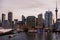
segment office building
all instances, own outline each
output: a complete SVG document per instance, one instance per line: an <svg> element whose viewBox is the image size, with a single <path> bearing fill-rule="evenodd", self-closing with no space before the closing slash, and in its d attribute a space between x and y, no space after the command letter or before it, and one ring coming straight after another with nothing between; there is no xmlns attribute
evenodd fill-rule
<svg viewBox="0 0 60 40"><path fill-rule="evenodd" d="M14 29L17 29L18 23L18 19L14 19Z"/></svg>
<svg viewBox="0 0 60 40"><path fill-rule="evenodd" d="M11 28L12 26L12 12L8 12L8 20L10 24Z"/></svg>
<svg viewBox="0 0 60 40"><path fill-rule="evenodd" d="M2 27L5 28L11 28L10 25L9 21L8 20L4 20L2 23Z"/></svg>
<svg viewBox="0 0 60 40"><path fill-rule="evenodd" d="M42 14L39 14L38 17L38 26L43 26L43 19Z"/></svg>
<svg viewBox="0 0 60 40"><path fill-rule="evenodd" d="M14 21L12 21L12 28L14 28Z"/></svg>
<svg viewBox="0 0 60 40"><path fill-rule="evenodd" d="M43 24L45 24L45 28L52 28L52 12L50 11L46 11L45 16L45 21L44 19L45 23Z"/></svg>
<svg viewBox="0 0 60 40"><path fill-rule="evenodd" d="M56 24L55 28L56 26L56 30L60 30L60 19L57 19L55 26Z"/></svg>
<svg viewBox="0 0 60 40"><path fill-rule="evenodd" d="M25 25L25 17L26 16L22 15L22 21Z"/></svg>
<svg viewBox="0 0 60 40"><path fill-rule="evenodd" d="M2 13L2 23L5 19L5 14Z"/></svg>
<svg viewBox="0 0 60 40"><path fill-rule="evenodd" d="M27 19L27 24L32 27L35 28L36 24L36 17L34 16L28 16Z"/></svg>

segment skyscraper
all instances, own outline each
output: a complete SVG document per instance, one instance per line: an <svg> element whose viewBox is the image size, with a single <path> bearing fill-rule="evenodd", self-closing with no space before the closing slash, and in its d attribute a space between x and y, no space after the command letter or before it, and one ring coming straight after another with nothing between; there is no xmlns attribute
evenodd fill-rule
<svg viewBox="0 0 60 40"><path fill-rule="evenodd" d="M36 22L35 24L36 20L35 22L36 17L34 16L28 16L27 19L27 24L34 28L35 28L36 24L35 26Z"/></svg>
<svg viewBox="0 0 60 40"><path fill-rule="evenodd" d="M4 20L2 23L2 27L5 28L11 28L10 25L9 21L8 20Z"/></svg>
<svg viewBox="0 0 60 40"><path fill-rule="evenodd" d="M10 24L11 28L12 26L12 12L8 12L8 20Z"/></svg>
<svg viewBox="0 0 60 40"><path fill-rule="evenodd" d="M60 28L60 19L57 19L56 26L56 28L59 32Z"/></svg>
<svg viewBox="0 0 60 40"><path fill-rule="evenodd" d="M44 21L42 15L43 14L38 14L38 20L35 20L39 22L36 24L38 24L36 28L43 28L44 23L43 25L44 22L42 21Z"/></svg>
<svg viewBox="0 0 60 40"><path fill-rule="evenodd" d="M14 29L17 29L18 23L18 19L14 19Z"/></svg>
<svg viewBox="0 0 60 40"><path fill-rule="evenodd" d="M22 21L25 25L25 17L26 16L22 15Z"/></svg>
<svg viewBox="0 0 60 40"><path fill-rule="evenodd" d="M45 16L45 28L51 28L52 26L52 12L50 11L46 11Z"/></svg>
<svg viewBox="0 0 60 40"><path fill-rule="evenodd" d="M39 26L43 26L43 19L42 14L39 14L38 17L38 24Z"/></svg>
<svg viewBox="0 0 60 40"><path fill-rule="evenodd" d="M5 19L5 14L2 13L2 23Z"/></svg>

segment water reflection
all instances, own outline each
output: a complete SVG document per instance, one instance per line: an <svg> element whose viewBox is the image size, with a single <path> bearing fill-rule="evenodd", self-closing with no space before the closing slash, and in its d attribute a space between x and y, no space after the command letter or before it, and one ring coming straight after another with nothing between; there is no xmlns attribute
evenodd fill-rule
<svg viewBox="0 0 60 40"><path fill-rule="evenodd" d="M27 39L30 40L34 40L35 36L35 33L27 33Z"/></svg>
<svg viewBox="0 0 60 40"><path fill-rule="evenodd" d="M35 33L35 40L42 40L43 34L44 33Z"/></svg>
<svg viewBox="0 0 60 40"><path fill-rule="evenodd" d="M46 40L52 40L52 32L47 32L46 36Z"/></svg>
<svg viewBox="0 0 60 40"><path fill-rule="evenodd" d="M18 33L16 36L16 37L11 38L11 40L28 40L27 37L26 33L24 32L20 32L22 33Z"/></svg>
<svg viewBox="0 0 60 40"><path fill-rule="evenodd" d="M17 35L11 38L9 38L9 35L1 36L0 35L0 40L60 40L60 33L57 33L47 32L35 33L22 32L21 32L14 35Z"/></svg>

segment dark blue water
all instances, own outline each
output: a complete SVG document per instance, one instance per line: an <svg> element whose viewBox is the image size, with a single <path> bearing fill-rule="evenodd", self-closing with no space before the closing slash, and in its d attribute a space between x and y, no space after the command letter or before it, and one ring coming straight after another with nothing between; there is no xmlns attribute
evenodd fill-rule
<svg viewBox="0 0 60 40"><path fill-rule="evenodd" d="M47 32L39 33L31 33L19 32L21 33L16 33L14 37L10 38L9 35L0 36L0 40L60 40L60 34L58 33L45 33Z"/></svg>

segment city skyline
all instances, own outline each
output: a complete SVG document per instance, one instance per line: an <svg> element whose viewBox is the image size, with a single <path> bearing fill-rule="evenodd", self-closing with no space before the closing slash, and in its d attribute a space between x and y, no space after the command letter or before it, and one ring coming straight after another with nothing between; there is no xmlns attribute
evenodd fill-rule
<svg viewBox="0 0 60 40"><path fill-rule="evenodd" d="M0 40L60 40L60 0L0 0Z"/></svg>
<svg viewBox="0 0 60 40"><path fill-rule="evenodd" d="M46 10L51 10L53 12L53 16L55 16L56 0L22 0L22 1L20 0L17 1L17 0L14 1L14 0L0 0L1 3L0 3L1 5L0 5L0 14L4 13L4 14L6 14L6 19L7 19L7 15L10 10L13 13L13 17L14 19L16 18L16 19L21 20L21 16L24 15L25 17L30 16L32 15L37 17L38 14L42 13L42 14L45 14L45 12ZM60 1L59 0L57 0L57 3L58 5L57 6L58 6L58 17L60 18L60 15L59 15L60 12L59 11L60 10L59 7L60 7L59 5L60 5L60 3L59 3ZM55 17L53 19L55 19ZM0 17L1 18L1 16ZM18 14L19 14L19 15ZM18 16L17 16L18 15Z"/></svg>

